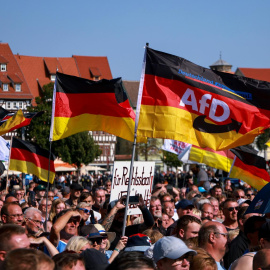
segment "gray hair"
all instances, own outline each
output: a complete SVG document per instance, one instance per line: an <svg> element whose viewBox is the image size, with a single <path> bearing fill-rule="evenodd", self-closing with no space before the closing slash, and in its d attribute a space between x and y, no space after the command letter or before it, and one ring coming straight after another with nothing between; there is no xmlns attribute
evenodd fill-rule
<svg viewBox="0 0 270 270"><path fill-rule="evenodd" d="M210 204L210 203L209 199L205 198L201 198L197 199L194 203L196 208L200 210L202 209L203 204L207 203Z"/></svg>
<svg viewBox="0 0 270 270"><path fill-rule="evenodd" d="M84 202L80 202L77 206L76 208L79 209L77 208L81 208L90 207L91 209L91 204Z"/></svg>
<svg viewBox="0 0 270 270"><path fill-rule="evenodd" d="M24 212L24 216L27 217L31 217L35 214L33 213L37 213L41 215L42 215L41 211L36 208L32 207L27 208Z"/></svg>

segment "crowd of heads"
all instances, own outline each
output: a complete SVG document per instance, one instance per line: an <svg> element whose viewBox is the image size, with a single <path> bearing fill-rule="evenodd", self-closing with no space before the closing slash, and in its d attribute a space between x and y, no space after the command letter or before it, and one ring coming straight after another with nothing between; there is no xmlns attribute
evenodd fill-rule
<svg viewBox="0 0 270 270"><path fill-rule="evenodd" d="M171 172L155 174L155 180L150 201L144 201L141 195L137 206L142 214L127 216L126 225L124 196L115 201L110 201L112 181L109 175L102 175L96 179L87 174L78 179L65 175L58 176L54 185L48 187L46 183L30 182L27 188L23 187L20 178L15 177L16 181L11 182L9 192L2 191L0 198L1 219L0 236L0 269L81 269L137 269L146 270L153 269L212 270L245 267L256 269L270 267L266 257L270 248L270 224L265 216L253 213L246 214L246 211L257 192L246 184L234 186L230 179L221 180L217 178L212 170L205 170L198 166L193 166L190 172L176 174ZM253 254L248 257L244 253Z"/></svg>

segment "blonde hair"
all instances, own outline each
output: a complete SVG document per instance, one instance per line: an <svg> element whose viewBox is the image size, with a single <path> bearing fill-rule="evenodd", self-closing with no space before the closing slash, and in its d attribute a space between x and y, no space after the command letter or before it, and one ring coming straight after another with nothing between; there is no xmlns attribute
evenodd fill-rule
<svg viewBox="0 0 270 270"><path fill-rule="evenodd" d="M200 218L201 218L202 215L201 210L197 209L198 208L193 208L192 211L192 213Z"/></svg>
<svg viewBox="0 0 270 270"><path fill-rule="evenodd" d="M71 251L76 251L74 252L79 253L82 247L83 247L87 244L91 244L89 240L82 236L73 236L68 242L66 248L66 250Z"/></svg>
<svg viewBox="0 0 270 270"><path fill-rule="evenodd" d="M159 239L163 237L163 233L162 235L158 230L148 229L144 231L141 233L147 235L150 239L151 240L151 244L153 244L159 240Z"/></svg>
<svg viewBox="0 0 270 270"><path fill-rule="evenodd" d="M53 220L56 215L56 209L57 205L59 205L61 203L65 204L66 207L65 201L61 199L57 198L59 199L55 199L52 203L52 204L51 210L49 216L49 221L53 222Z"/></svg>
<svg viewBox="0 0 270 270"><path fill-rule="evenodd" d="M206 270L204 269L211 270L217 270L217 265L215 261L211 255L207 253L204 249L200 248L193 248L197 251L197 255L195 255L191 261L190 266L190 270Z"/></svg>

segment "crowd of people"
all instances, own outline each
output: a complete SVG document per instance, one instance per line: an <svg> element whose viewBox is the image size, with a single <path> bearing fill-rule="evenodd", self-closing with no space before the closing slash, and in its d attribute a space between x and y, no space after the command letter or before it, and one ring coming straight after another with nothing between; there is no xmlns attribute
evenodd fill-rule
<svg viewBox="0 0 270 270"><path fill-rule="evenodd" d="M56 184L49 187L36 181L30 182L26 190L19 177L13 177L8 192L3 188L0 197L1 218L0 235L0 269L36 269L53 270L114 269L169 270L173 269L190 270L220 270L224 269L237 270L266 269L270 267L268 256L270 252L270 224L267 216L253 213L246 214L246 210L256 195L256 191L247 185L234 186L229 178L224 181L215 177L213 170L206 170L195 164L189 171L176 174L170 172L156 174L149 206L140 195L138 206L142 214L128 216L125 225L125 197L110 202L112 179L108 174L96 178L86 175L79 179L66 177L62 175L57 178Z"/></svg>

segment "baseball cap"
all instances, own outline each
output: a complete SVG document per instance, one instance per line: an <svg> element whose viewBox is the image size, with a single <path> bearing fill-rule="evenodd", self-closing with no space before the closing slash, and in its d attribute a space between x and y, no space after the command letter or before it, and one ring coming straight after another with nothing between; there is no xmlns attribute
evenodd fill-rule
<svg viewBox="0 0 270 270"><path fill-rule="evenodd" d="M37 191L42 191L46 190L46 187L43 185L38 185L36 188Z"/></svg>
<svg viewBox="0 0 270 270"><path fill-rule="evenodd" d="M114 240L116 236L116 233L114 232L107 232L104 227L100 224L93 224L97 230L98 230L100 234L106 237L108 237L109 242L112 243Z"/></svg>
<svg viewBox="0 0 270 270"><path fill-rule="evenodd" d="M193 206L194 208L193 202L189 200L185 199L181 200L175 205L175 207L178 211L179 208L184 209L189 206Z"/></svg>
<svg viewBox="0 0 270 270"><path fill-rule="evenodd" d="M175 259L179 258L185 254L188 253L195 255L197 254L197 252L193 250L188 248L184 242L180 239L173 236L165 236L157 241L154 246L153 253L153 258L156 264L159 260L160 260L164 258Z"/></svg>
<svg viewBox="0 0 270 270"><path fill-rule="evenodd" d="M89 240L97 238L103 238L103 239L107 237L107 235L105 234L100 234L98 230L94 225L95 224L88 224L90 225L86 225L81 228L80 234L83 236L88 238Z"/></svg>
<svg viewBox="0 0 270 270"><path fill-rule="evenodd" d="M241 197L238 201L237 199L237 203L240 205L244 203L248 204L249 206L251 204L251 200L246 199L242 198Z"/></svg>
<svg viewBox="0 0 270 270"><path fill-rule="evenodd" d="M80 254L81 258L82 256L85 262L85 266L87 270L105 270L109 264L105 254L100 252L100 251L93 248L89 249L87 249Z"/></svg>
<svg viewBox="0 0 270 270"><path fill-rule="evenodd" d="M126 251L135 251L144 252L148 249L149 249L151 245L151 241L149 237L146 235L142 234L138 233L140 234L136 234L129 236L125 250Z"/></svg>

